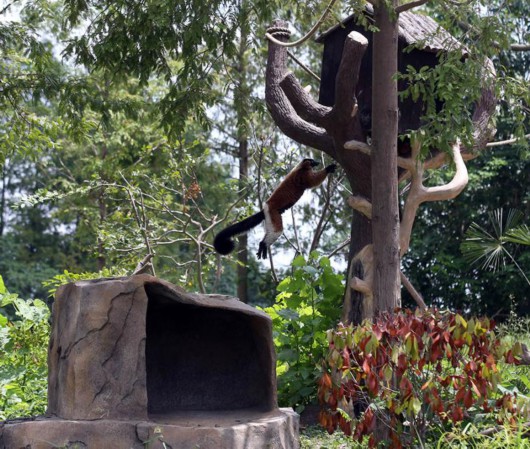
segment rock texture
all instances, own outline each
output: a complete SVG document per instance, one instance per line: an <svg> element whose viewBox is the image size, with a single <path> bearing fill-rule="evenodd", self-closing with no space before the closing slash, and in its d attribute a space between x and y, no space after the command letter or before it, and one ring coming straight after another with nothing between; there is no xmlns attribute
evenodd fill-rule
<svg viewBox="0 0 530 449"><path fill-rule="evenodd" d="M75 282L62 287L58 290L53 308L52 328L48 361L48 413L66 419L97 419L110 418L147 419L147 403L145 357L145 345L146 337L145 326L148 298L143 285L146 279L142 276L124 279Z"/></svg>
<svg viewBox="0 0 530 449"><path fill-rule="evenodd" d="M270 411L276 407L275 359L272 344L271 321L267 315L228 296L190 294L175 286L148 275L140 275L127 278L76 282L58 290L54 306L49 358L48 414L66 419L136 419L147 420L150 413L161 414L184 410L223 410L253 408Z"/></svg>
<svg viewBox="0 0 530 449"><path fill-rule="evenodd" d="M290 409L282 409L265 414L247 413L214 414L210 412L198 412L174 417L161 423L108 420L80 421L42 418L38 420L6 424L3 430L0 423L0 449L153 449L295 449L299 448L298 437L298 415Z"/></svg>
<svg viewBox="0 0 530 449"><path fill-rule="evenodd" d="M48 417L0 423L0 449L44 449L60 447L67 449L159 449L199 448L204 449L289 449L298 447L298 416L293 411L277 409L275 366L271 320L267 315L228 296L190 294L175 286L148 275L138 275L127 278L82 281L67 285L58 290L54 307L49 353Z"/></svg>

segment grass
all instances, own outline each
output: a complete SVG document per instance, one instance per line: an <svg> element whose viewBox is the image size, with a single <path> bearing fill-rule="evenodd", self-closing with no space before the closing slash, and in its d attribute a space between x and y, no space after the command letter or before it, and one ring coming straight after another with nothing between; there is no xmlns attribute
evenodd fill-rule
<svg viewBox="0 0 530 449"><path fill-rule="evenodd" d="M472 425L468 425L464 427L455 427L452 431L442 435L438 441L432 442L424 442L416 447L427 449L530 449L530 441L527 434L528 430L524 428L512 429L508 427L502 427L492 434L483 434L484 430ZM360 444L349 437L338 431L331 436L323 429L317 426L311 426L301 431L300 436L300 449L364 449L368 448L368 444Z"/></svg>
<svg viewBox="0 0 530 449"><path fill-rule="evenodd" d="M358 449L365 448L368 446L359 444L351 438L338 431L331 435L329 435L327 431L318 426L312 426L304 429L300 432L300 449Z"/></svg>

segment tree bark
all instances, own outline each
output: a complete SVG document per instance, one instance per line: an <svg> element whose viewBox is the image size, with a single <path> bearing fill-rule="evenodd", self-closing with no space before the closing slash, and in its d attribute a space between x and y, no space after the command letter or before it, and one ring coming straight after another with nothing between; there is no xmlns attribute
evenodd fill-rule
<svg viewBox="0 0 530 449"><path fill-rule="evenodd" d="M2 183L0 195L0 237L2 237L4 232L5 224L5 217L6 201L7 179L7 161L5 161L1 169Z"/></svg>
<svg viewBox="0 0 530 449"><path fill-rule="evenodd" d="M234 95L234 104L236 112L239 167L239 190L241 191L247 187L248 173L248 130L250 91L247 80L248 72L248 66L247 55L248 47L247 43L250 33L248 17L248 2L243 0L240 7L240 21L241 25L236 78L236 83ZM248 303L248 238L246 233L239 237L237 247L237 296L243 303Z"/></svg>
<svg viewBox="0 0 530 449"><path fill-rule="evenodd" d="M238 266L237 267L237 296L243 303L248 303L248 239L247 234L244 234L239 237L237 251ZM239 142L239 181L240 189L245 188L248 176L248 140L244 139Z"/></svg>
<svg viewBox="0 0 530 449"><path fill-rule="evenodd" d="M400 304L400 271L399 226L397 149L398 129L398 98L397 83L392 77L397 73L398 41L397 13L391 13L383 1L375 8L375 26L380 30L374 34L373 47L372 150L371 156L372 174L372 226L374 271L373 282L374 314L392 310ZM397 7L397 0L392 0L392 8Z"/></svg>

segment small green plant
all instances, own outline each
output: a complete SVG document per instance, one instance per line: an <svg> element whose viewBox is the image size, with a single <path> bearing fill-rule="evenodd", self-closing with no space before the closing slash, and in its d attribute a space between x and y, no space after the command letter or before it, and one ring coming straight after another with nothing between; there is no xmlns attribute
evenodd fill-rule
<svg viewBox="0 0 530 449"><path fill-rule="evenodd" d="M59 287L68 283L83 280L117 277L122 276L126 276L127 274L126 270L115 268L105 268L98 272L92 272L74 273L65 269L62 274L58 274L48 280L43 282L43 286L48 288L48 293L52 298Z"/></svg>
<svg viewBox="0 0 530 449"><path fill-rule="evenodd" d="M522 351L521 343L510 344L501 341L493 331L493 322L486 318L467 320L457 313L433 311L418 312L400 311L392 315L384 314L372 323L368 321L358 326L340 326L336 329L328 332L329 349L325 369L319 382L319 400L324 407L320 415L320 422L331 434L337 427L360 441L370 434L370 447L376 447L375 429L377 420L388 428L388 438L392 448L410 447L415 442L422 445L428 431L436 433L436 427L441 432L459 423L477 419L503 422L516 425L518 417L528 415L529 399L513 390L502 386L498 363L515 364ZM359 405L365 410L358 418L354 412L354 405Z"/></svg>
<svg viewBox="0 0 530 449"><path fill-rule="evenodd" d="M316 401L317 381L320 370L320 364L326 354L326 331L337 324L340 315L343 290L343 276L333 272L329 259L325 257L319 258L317 253L312 253L307 261L303 256L296 257L292 264L292 274L284 279L278 286L277 304L263 310L271 316L273 323L274 340L277 354L278 393L280 405L294 406L299 413L306 404Z"/></svg>
<svg viewBox="0 0 530 449"><path fill-rule="evenodd" d="M49 331L49 309L43 301L37 299L31 300L25 300L7 291L0 275L0 419L5 419L13 417L34 415L44 413L47 399L47 354Z"/></svg>
<svg viewBox="0 0 530 449"><path fill-rule="evenodd" d="M489 213L488 222L488 226L484 227L474 222L470 226L465 234L466 238L461 245L461 249L465 258L472 263L484 262L482 268L496 270L508 262L513 264L526 282L530 285L530 281L525 272L513 255L513 245L530 245L530 228L526 225L520 223L524 217L523 213L515 209L511 209L505 214L503 209L496 209L493 213Z"/></svg>

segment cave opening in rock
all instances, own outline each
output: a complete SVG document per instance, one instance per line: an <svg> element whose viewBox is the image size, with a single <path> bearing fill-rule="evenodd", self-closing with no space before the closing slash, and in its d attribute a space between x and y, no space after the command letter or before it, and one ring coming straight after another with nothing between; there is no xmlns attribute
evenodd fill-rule
<svg viewBox="0 0 530 449"><path fill-rule="evenodd" d="M146 324L146 382L149 415L169 414L181 411L201 410L206 411L248 409L269 409L276 405L270 403L272 385L268 377L271 364L270 355L264 352L263 335L256 317L233 310L215 307L203 307L179 301L172 295L168 295L157 285L145 285L148 301Z"/></svg>

